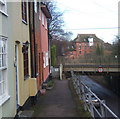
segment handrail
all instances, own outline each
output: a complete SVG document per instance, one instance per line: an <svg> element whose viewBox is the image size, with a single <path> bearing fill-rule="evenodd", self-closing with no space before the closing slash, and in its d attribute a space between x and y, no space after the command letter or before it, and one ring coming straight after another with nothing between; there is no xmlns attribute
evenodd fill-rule
<svg viewBox="0 0 120 119"><path fill-rule="evenodd" d="M75 76L73 71L71 71L71 73L73 81L74 86L78 95L79 95L83 98L80 99L83 99L84 103L84 109L86 110L87 107L93 117L95 116L93 110L94 109L101 119L102 118L107 117L105 110L109 112L114 118L119 119L119 117L113 112L111 110L102 100L98 98L98 97L95 93L91 91L92 90L81 81L79 79L76 75ZM94 105L91 99L91 95L92 95L99 101L101 108L100 107L101 113L100 115L100 113ZM86 88L88 95L90 93L88 101L89 105L86 107L87 104L85 98L85 91L84 91ZM90 105L90 109L89 107Z"/></svg>

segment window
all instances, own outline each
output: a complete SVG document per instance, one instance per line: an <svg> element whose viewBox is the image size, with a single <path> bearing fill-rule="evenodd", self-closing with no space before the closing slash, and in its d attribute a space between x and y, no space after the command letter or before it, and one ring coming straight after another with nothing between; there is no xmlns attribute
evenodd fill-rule
<svg viewBox="0 0 120 119"><path fill-rule="evenodd" d="M34 10L37 14L37 2L38 1L34 0Z"/></svg>
<svg viewBox="0 0 120 119"><path fill-rule="evenodd" d="M79 53L81 54L81 50Z"/></svg>
<svg viewBox="0 0 120 119"><path fill-rule="evenodd" d="M7 8L6 1L4 0L0 0L0 12L6 14L7 12Z"/></svg>
<svg viewBox="0 0 120 119"><path fill-rule="evenodd" d="M28 57L28 47L24 45L23 46L23 55L24 67L24 78L28 77L29 75L29 65L28 60L29 62Z"/></svg>
<svg viewBox="0 0 120 119"><path fill-rule="evenodd" d="M39 20L41 20L41 11L40 2L39 5Z"/></svg>
<svg viewBox="0 0 120 119"><path fill-rule="evenodd" d="M45 25L45 20L43 12L42 13L42 24Z"/></svg>
<svg viewBox="0 0 120 119"><path fill-rule="evenodd" d="M8 97L7 83L7 38L3 37L0 37L0 106L2 102L3 104L4 100L6 100L7 95Z"/></svg>
<svg viewBox="0 0 120 119"><path fill-rule="evenodd" d="M27 22L27 2L24 0L22 0L22 20L25 22Z"/></svg>
<svg viewBox="0 0 120 119"><path fill-rule="evenodd" d="M46 52L46 66L50 65L49 64L49 59L48 61L49 56L48 58L48 52Z"/></svg>
<svg viewBox="0 0 120 119"><path fill-rule="evenodd" d="M44 21L45 19L45 27L47 30L47 18L45 17Z"/></svg>
<svg viewBox="0 0 120 119"><path fill-rule="evenodd" d="M81 49L81 46L79 46L79 49Z"/></svg>
<svg viewBox="0 0 120 119"><path fill-rule="evenodd" d="M44 55L44 59L43 57L44 61L44 68L49 65L49 57L48 52L45 52Z"/></svg>

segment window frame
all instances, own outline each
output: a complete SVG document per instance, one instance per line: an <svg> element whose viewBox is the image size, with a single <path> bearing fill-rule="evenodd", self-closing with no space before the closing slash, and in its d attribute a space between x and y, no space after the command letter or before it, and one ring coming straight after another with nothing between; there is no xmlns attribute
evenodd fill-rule
<svg viewBox="0 0 120 119"><path fill-rule="evenodd" d="M38 1L34 0L34 10L36 14L37 12L37 2Z"/></svg>
<svg viewBox="0 0 120 119"><path fill-rule="evenodd" d="M7 7L6 0L0 0L0 13L1 13L6 16L8 16L7 11Z"/></svg>
<svg viewBox="0 0 120 119"><path fill-rule="evenodd" d="M8 94L8 87L7 72L8 67L7 60L8 62L7 53L7 42L8 38L6 37L0 36L0 42L2 42L3 41L5 46L1 47L0 48L1 48L0 53L0 55L4 55L2 57L1 59L1 63L2 65L0 67L0 72L2 79L1 77L0 84L0 92L1 90L0 95L0 106L7 101L10 97ZM6 61L5 62L5 67L3 61L2 60ZM5 55L7 57L3 57Z"/></svg>
<svg viewBox="0 0 120 119"><path fill-rule="evenodd" d="M42 19L42 25L45 26L45 17L43 12L41 11L42 16L41 21Z"/></svg>
<svg viewBox="0 0 120 119"><path fill-rule="evenodd" d="M41 20L41 11L42 13L40 5L41 5L41 4L39 1L39 9L38 7L39 13L38 11L39 15L39 20Z"/></svg>
<svg viewBox="0 0 120 119"><path fill-rule="evenodd" d="M24 79L28 78L29 76L29 57L28 46L27 48L24 44L23 46L23 61L24 75Z"/></svg>
<svg viewBox="0 0 120 119"><path fill-rule="evenodd" d="M44 58L43 56L44 63L44 67L45 69L48 65L49 67L49 52L44 52Z"/></svg>
<svg viewBox="0 0 120 119"><path fill-rule="evenodd" d="M24 0L22 0L21 5L21 9L22 17L22 21L25 23L27 23L27 2Z"/></svg>

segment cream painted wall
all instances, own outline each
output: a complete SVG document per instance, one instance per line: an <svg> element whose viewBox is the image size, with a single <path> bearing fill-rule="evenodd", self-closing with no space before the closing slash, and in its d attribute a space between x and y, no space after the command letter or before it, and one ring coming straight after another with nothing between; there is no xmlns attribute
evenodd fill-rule
<svg viewBox="0 0 120 119"><path fill-rule="evenodd" d="M33 95L32 96L36 95L37 91L37 83L35 78L32 84L31 81L32 83L31 75L28 79L24 80L23 60L23 55L22 50L23 42L29 41L29 20L25 25L22 21L21 7L21 3L19 2L9 2L7 3L8 13L8 17L2 16L4 17L1 17L2 15L0 12L0 24L2 29L0 29L0 35L3 35L8 36L8 70L7 74L8 80L8 92L10 96L10 99L7 101L1 106L0 107L0 118L3 117L14 117L16 113L16 74L14 65L15 55L15 48L16 42L14 41L19 41L18 48L18 53L19 63L18 61L19 74L18 78L19 82L19 102L18 102L20 106L24 106L23 105L29 97L29 96ZM29 61L29 75L31 74L30 61L30 60ZM29 49L29 59L30 59L30 48Z"/></svg>
<svg viewBox="0 0 120 119"><path fill-rule="evenodd" d="M30 88L29 83L30 85L29 81L31 76L28 79L24 80L24 71L23 67L24 69L23 65L24 66L22 49L23 45L23 43L27 42L26 41L30 42L29 39L30 41L29 34L29 22L28 18L27 19L27 24L23 23L22 20L21 7L21 3L14 3L13 2L12 7L13 8L10 15L12 16L12 25L14 29L12 29L14 42L17 41L21 42L20 43L19 45L18 43L18 51L19 55L18 53L19 61L18 60L19 64L18 66L19 70L19 80L18 78L19 82L19 105L22 106L23 106L23 105L30 96ZM30 59L29 62L29 75L31 75L31 74ZM29 48L29 60L30 58L30 46ZM27 17L28 17L28 11L27 12ZM36 86L35 88L37 88Z"/></svg>
<svg viewBox="0 0 120 119"><path fill-rule="evenodd" d="M13 39L10 38L10 34L11 28L9 24L10 24L9 19L10 21L10 16L6 16L0 13L0 35L2 35L8 37L7 42L7 66L8 64L7 70L7 74L8 90L8 94L10 97L10 99L5 102L1 107L0 105L0 117L14 117L16 113L16 100L15 96L16 98L15 87L15 71L13 62L14 60L14 43ZM8 13L9 15L9 10L11 9L9 5L8 10L7 14ZM8 2L7 5L8 7Z"/></svg>

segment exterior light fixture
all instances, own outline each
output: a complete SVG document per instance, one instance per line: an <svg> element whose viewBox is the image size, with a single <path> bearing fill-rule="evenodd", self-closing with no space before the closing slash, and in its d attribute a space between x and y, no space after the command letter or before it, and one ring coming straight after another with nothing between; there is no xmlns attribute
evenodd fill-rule
<svg viewBox="0 0 120 119"><path fill-rule="evenodd" d="M22 52L26 52L28 49L30 44L27 40L24 44L23 42Z"/></svg>

